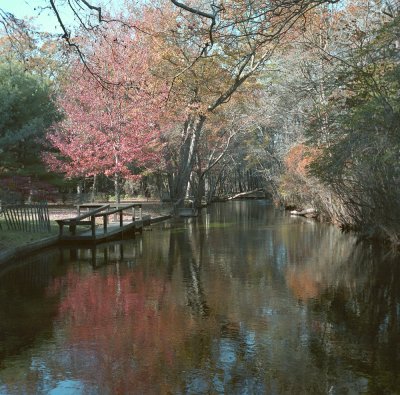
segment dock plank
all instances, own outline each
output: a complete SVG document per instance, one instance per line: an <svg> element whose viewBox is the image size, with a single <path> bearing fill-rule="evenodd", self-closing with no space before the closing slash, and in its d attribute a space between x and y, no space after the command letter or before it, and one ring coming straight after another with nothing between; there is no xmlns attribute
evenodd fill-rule
<svg viewBox="0 0 400 395"><path fill-rule="evenodd" d="M102 225L95 228L95 232L94 236L91 229L83 230L78 233L69 235L64 233L60 239L62 241L90 241L97 242L106 240L114 238L118 236L122 236L125 234L137 231L142 231L143 225L143 220L134 220L136 221L126 222L121 228L119 222L109 222L106 233Z"/></svg>

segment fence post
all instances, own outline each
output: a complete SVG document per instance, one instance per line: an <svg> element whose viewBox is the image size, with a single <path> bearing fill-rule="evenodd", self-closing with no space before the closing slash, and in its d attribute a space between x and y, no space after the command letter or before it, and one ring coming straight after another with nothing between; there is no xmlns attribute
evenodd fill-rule
<svg viewBox="0 0 400 395"><path fill-rule="evenodd" d="M4 205L0 210L3 213L8 230L13 230L27 232L50 232L51 228L47 202L40 202L24 205L25 204L8 205Z"/></svg>

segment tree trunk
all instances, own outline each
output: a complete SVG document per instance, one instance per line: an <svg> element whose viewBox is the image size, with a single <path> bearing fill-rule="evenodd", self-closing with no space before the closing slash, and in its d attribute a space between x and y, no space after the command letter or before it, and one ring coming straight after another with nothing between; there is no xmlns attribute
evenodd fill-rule
<svg viewBox="0 0 400 395"><path fill-rule="evenodd" d="M176 207L182 206L187 190L190 179L190 176L193 168L195 155L197 151L199 140L204 123L206 119L205 115L199 115L195 116L191 116L185 123L183 133L183 140L179 154L179 160L177 172L174 182L172 198Z"/></svg>
<svg viewBox="0 0 400 395"><path fill-rule="evenodd" d="M81 180L79 180L76 188L77 195L77 199L78 203L82 203L83 201L83 181Z"/></svg>
<svg viewBox="0 0 400 395"><path fill-rule="evenodd" d="M195 197L194 206L199 209L202 207L202 199L205 194L205 175L203 172L202 174L198 174L198 183ZM202 171L198 172L201 173L201 172Z"/></svg>
<svg viewBox="0 0 400 395"><path fill-rule="evenodd" d="M115 199L117 204L121 203L120 202L120 179L119 174L116 173L114 176L114 183Z"/></svg>
<svg viewBox="0 0 400 395"><path fill-rule="evenodd" d="M93 177L93 181L91 197L91 202L93 203L95 200L97 189L97 175L94 175Z"/></svg>

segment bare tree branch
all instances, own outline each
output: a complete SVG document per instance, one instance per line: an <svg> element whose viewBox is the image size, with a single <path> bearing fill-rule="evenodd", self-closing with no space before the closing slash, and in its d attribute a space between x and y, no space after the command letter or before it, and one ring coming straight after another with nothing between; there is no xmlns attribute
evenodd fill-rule
<svg viewBox="0 0 400 395"><path fill-rule="evenodd" d="M80 0L91 10L95 10L98 14L98 20L100 24L103 20L104 21L102 17L102 11L101 7L97 7L92 5L85 0Z"/></svg>
<svg viewBox="0 0 400 395"><path fill-rule="evenodd" d="M215 22L215 15L213 14L207 13L194 8L188 6L183 3L179 2L176 0L171 0L172 3L178 7L193 14L210 19Z"/></svg>

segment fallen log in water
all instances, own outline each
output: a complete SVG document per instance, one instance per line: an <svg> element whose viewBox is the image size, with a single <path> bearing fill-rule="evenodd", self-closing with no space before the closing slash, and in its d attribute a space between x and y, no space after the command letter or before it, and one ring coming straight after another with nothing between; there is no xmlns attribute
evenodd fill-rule
<svg viewBox="0 0 400 395"><path fill-rule="evenodd" d="M263 192L263 190L261 189L256 189L251 191L239 193L233 196L228 198L228 200L231 200L244 197L248 197L253 194L259 194Z"/></svg>
<svg viewBox="0 0 400 395"><path fill-rule="evenodd" d="M317 216L317 210L313 208L309 208L300 211L294 210L290 211L290 214L293 215L304 216L309 217L313 217Z"/></svg>

